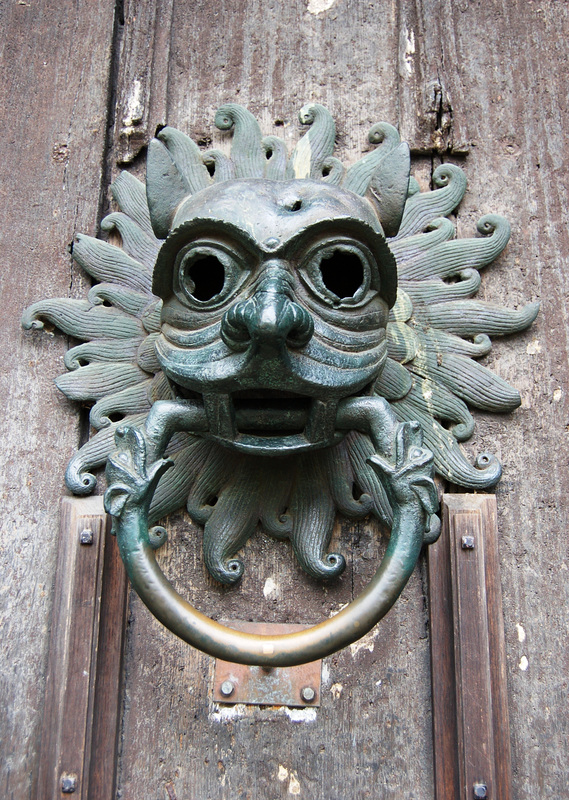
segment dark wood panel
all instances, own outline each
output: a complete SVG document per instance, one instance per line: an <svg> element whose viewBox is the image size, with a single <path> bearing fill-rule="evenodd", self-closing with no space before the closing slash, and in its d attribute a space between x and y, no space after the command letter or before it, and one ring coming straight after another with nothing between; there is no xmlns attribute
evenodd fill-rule
<svg viewBox="0 0 569 800"><path fill-rule="evenodd" d="M492 695L489 655L491 645L488 629L484 540L488 527L479 509L460 506L444 511L450 529L451 543L451 570L453 578L455 664L455 680L457 689L459 732L459 797L470 800L475 782L485 786L491 798L496 793ZM462 537L473 541L472 549L461 542Z"/></svg>
<svg viewBox="0 0 569 800"><path fill-rule="evenodd" d="M444 525L438 542L430 547L427 560L428 566L430 641L433 720L433 744L435 788L435 800L453 800L460 797L460 784L457 753L458 741L458 719L455 680L455 665L453 597L451 570L451 547L448 526Z"/></svg>
<svg viewBox="0 0 569 800"><path fill-rule="evenodd" d="M86 797L85 778L89 772L90 746L93 709L90 700L90 676L94 672L97 635L100 617L102 558L104 552L105 524L104 515L95 513L101 502L90 498L76 503L64 498L62 505L60 536L51 630L50 650L46 678L46 699L44 708L37 796L51 800L60 797L67 783L81 798ZM81 535L90 534L91 544L81 543Z"/></svg>
<svg viewBox="0 0 569 800"><path fill-rule="evenodd" d="M91 679L90 695L92 706L92 729L90 739L90 761L87 800L100 800L107 797L112 798L115 794L120 725L123 700L123 660L126 626L127 600L127 578L115 538L111 533L111 518L105 515L105 539L101 581L102 585L95 671ZM103 513L102 500L99 496L99 512Z"/></svg>
<svg viewBox="0 0 569 800"><path fill-rule="evenodd" d="M2 343L0 445L2 460L0 495L2 501L0 558L2 574L2 678L0 697L1 794L5 799L31 797L38 761L50 613L57 552L59 498L64 493L63 476L67 460L76 448L79 436L77 410L58 393L52 380L63 371L63 355L67 345L64 337L21 332L20 320L23 307L48 296L83 295L86 281L72 265L68 249L76 230L93 234L96 230L105 144L114 4L108 0L61 2L11 2L1 4L0 101L4 129L0 142L0 233L2 248L0 335Z"/></svg>

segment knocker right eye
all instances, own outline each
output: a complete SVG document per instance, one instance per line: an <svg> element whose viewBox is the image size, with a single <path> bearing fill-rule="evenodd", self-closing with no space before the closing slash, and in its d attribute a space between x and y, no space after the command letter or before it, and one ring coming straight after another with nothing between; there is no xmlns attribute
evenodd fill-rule
<svg viewBox="0 0 569 800"><path fill-rule="evenodd" d="M356 307L366 302L373 284L372 275L378 272L373 256L361 243L339 241L327 243L310 252L300 270L301 277L311 292L328 305L343 307Z"/></svg>
<svg viewBox="0 0 569 800"><path fill-rule="evenodd" d="M179 282L185 294L200 302L210 301L221 293L225 285L225 267L216 255L208 255L204 253L194 257L186 256L180 265Z"/></svg>

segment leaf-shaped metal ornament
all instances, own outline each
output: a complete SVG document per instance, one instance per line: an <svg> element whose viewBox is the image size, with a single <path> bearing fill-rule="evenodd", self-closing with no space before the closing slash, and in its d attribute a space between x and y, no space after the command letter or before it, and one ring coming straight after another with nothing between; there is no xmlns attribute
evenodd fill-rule
<svg viewBox="0 0 569 800"><path fill-rule="evenodd" d="M361 635L387 611L407 580L422 543L434 540L438 531L433 469L447 480L471 490L492 487L502 472L496 457L484 453L472 464L459 445L474 433L476 410L509 412L521 403L518 392L477 360L489 352L492 338L527 329L539 311L536 302L515 310L476 300L481 270L499 256L511 235L507 221L494 214L482 217L472 238L457 239L452 218L467 188L463 171L449 163L434 170L432 191L422 191L409 172L409 150L392 126L380 122L369 132L373 150L347 169L333 155L335 128L330 112L316 103L303 107L299 119L310 127L289 156L283 139L263 135L251 112L228 103L216 112L216 127L233 137L230 157L220 151L202 152L186 134L165 127L149 147L146 186L124 171L111 186L117 208L101 224L122 246L78 235L72 255L96 282L85 300L42 299L24 312L24 328L41 328L46 320L81 341L65 356L67 371L56 383L69 398L92 404L90 420L96 432L71 460L65 477L71 491L82 495L94 490L96 469L107 463L107 508L114 516L123 558L135 586L156 614L180 636L214 654L222 652L201 624L173 595L169 612L156 610L169 592L149 553L164 537L147 532L149 524L185 505L194 521L204 526L204 559L213 577L226 584L236 583L245 567L237 554L259 525L276 538L289 538L301 567L314 577L331 579L345 568L343 555L327 552L336 512L358 519L371 513L393 528L388 552L365 599L345 611ZM225 633L223 656L260 663L298 663L288 644L268 655L252 643ZM319 655L350 640L334 621L331 632L298 639L304 657ZM156 578L140 580L140 568Z"/></svg>

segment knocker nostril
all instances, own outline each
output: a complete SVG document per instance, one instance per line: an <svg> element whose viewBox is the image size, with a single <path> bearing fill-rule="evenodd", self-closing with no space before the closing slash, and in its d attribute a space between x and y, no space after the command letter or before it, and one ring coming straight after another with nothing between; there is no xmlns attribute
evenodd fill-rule
<svg viewBox="0 0 569 800"><path fill-rule="evenodd" d="M312 317L306 310L294 303L291 303L293 316L294 320L287 334L286 339L287 343L292 347L297 348L305 346L312 337L314 330L314 325Z"/></svg>
<svg viewBox="0 0 569 800"><path fill-rule="evenodd" d="M221 326L221 336L226 345L236 351L243 351L253 343L280 347L285 344L294 348L304 347L313 335L314 325L311 315L282 292L261 291L247 301L238 303L225 314Z"/></svg>
<svg viewBox="0 0 569 800"><path fill-rule="evenodd" d="M251 320L250 331L252 339L260 343L277 345L281 346L284 344L296 348L304 346L310 339L313 333L314 325L310 314L284 294L263 293L257 296L257 315L255 319Z"/></svg>
<svg viewBox="0 0 569 800"><path fill-rule="evenodd" d="M253 301L249 300L245 302L240 302L227 311L222 320L220 334L223 341L232 350L239 352L246 350L251 342L251 334L246 313L246 309Z"/></svg>

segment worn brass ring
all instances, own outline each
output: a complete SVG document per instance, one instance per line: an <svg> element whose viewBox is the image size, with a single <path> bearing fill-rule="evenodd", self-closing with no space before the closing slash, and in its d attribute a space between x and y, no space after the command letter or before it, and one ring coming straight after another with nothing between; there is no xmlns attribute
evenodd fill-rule
<svg viewBox="0 0 569 800"><path fill-rule="evenodd" d="M269 667L293 666L323 658L347 646L363 636L390 610L405 586L413 570L421 549L422 536L417 533L416 526L405 524L405 510L395 510L391 539L379 568L366 588L356 599L334 616L314 626L298 632L282 635L256 635L233 630L211 619L197 610L180 596L169 583L158 565L144 525L122 526L118 533L119 547L133 588L157 619L185 642L210 655L230 662Z"/></svg>

